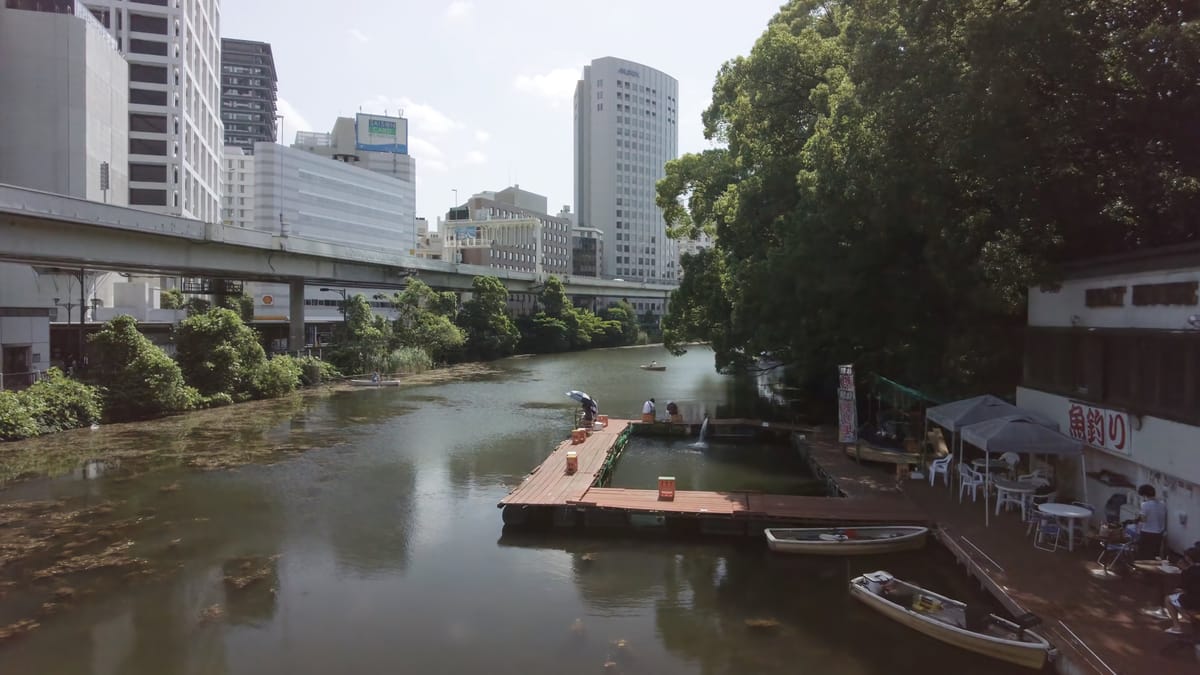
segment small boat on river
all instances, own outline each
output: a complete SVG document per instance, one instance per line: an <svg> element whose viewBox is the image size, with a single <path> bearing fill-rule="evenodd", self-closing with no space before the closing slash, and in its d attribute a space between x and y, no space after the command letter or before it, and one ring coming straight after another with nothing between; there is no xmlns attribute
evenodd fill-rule
<svg viewBox="0 0 1200 675"><path fill-rule="evenodd" d="M652 362L649 364L643 364L639 367L644 370L655 371L665 371L667 366L657 364L657 362Z"/></svg>
<svg viewBox="0 0 1200 675"><path fill-rule="evenodd" d="M768 545L772 551L788 553L819 555L861 555L885 553L923 548L927 540L928 528L913 526L871 526L867 527L829 528L769 528L764 530Z"/></svg>
<svg viewBox="0 0 1200 675"><path fill-rule="evenodd" d="M1042 669L1053 648L1046 639L1027 629L1040 623L1036 616L1028 614L1011 621L990 613L985 609L967 605L907 582L896 579L886 571L877 571L851 579L849 586L850 594L886 616L937 640L996 659L1033 669Z"/></svg>
<svg viewBox="0 0 1200 675"><path fill-rule="evenodd" d="M356 379L349 380L351 385L356 386L380 387L391 386L399 386L402 382L396 379L386 380Z"/></svg>

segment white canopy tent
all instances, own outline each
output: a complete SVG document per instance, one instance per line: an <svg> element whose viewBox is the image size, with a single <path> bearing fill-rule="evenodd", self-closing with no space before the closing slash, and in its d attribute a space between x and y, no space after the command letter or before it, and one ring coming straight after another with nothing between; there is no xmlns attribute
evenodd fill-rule
<svg viewBox="0 0 1200 675"><path fill-rule="evenodd" d="M1034 421L1047 428L1057 430L1059 424L1042 415L1022 409L993 395L988 394L961 400L926 409L926 435L930 421L949 430L952 434L951 445L952 451L957 451L958 461L962 462L962 437L961 432L965 427L989 420L1005 417L1022 416ZM953 481L947 481L948 485L952 490Z"/></svg>
<svg viewBox="0 0 1200 675"><path fill-rule="evenodd" d="M1002 454L1008 452L1025 454L1080 458L1083 495L1086 501L1086 469L1080 442L1044 425L1042 421L1028 415L1012 415L980 422L962 428L962 440L985 451L985 459L989 460L992 453ZM990 491L985 488L985 525L990 521ZM985 471L985 486L990 482L990 460Z"/></svg>

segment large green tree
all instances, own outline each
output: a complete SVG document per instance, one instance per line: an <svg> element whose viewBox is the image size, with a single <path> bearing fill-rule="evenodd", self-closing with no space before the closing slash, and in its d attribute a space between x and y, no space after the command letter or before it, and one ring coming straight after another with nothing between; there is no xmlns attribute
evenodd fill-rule
<svg viewBox="0 0 1200 675"><path fill-rule="evenodd" d="M227 393L237 401L257 397L255 377L258 370L265 366L267 359L256 330L245 324L236 311L217 306L201 314L195 314L182 321L175 331L176 358L188 382L206 396L221 393Z"/></svg>
<svg viewBox="0 0 1200 675"><path fill-rule="evenodd" d="M194 407L199 397L196 390L186 385L179 365L137 330L137 320L124 314L107 322L102 329L89 338L92 357L89 375L101 388L105 420L116 421L147 418Z"/></svg>
<svg viewBox="0 0 1200 675"><path fill-rule="evenodd" d="M410 278L404 290L393 295L391 301L398 314L393 327L396 342L401 346L423 349L434 362L447 362L456 357L465 343L466 335L453 321L458 311L458 298L453 292L437 292L420 280Z"/></svg>
<svg viewBox="0 0 1200 675"><path fill-rule="evenodd" d="M349 374L364 374L384 367L393 341L393 325L383 317L374 314L370 304L364 295L356 294L346 300L344 306L345 320L334 329L333 344L329 359L341 372Z"/></svg>
<svg viewBox="0 0 1200 675"><path fill-rule="evenodd" d="M458 323L467 335L466 350L470 357L488 360L511 355L520 339L520 333L509 314L507 306L508 291L498 278L491 276L481 276L473 278L471 299L464 303L463 308L458 317Z"/></svg>
<svg viewBox="0 0 1200 675"><path fill-rule="evenodd" d="M851 362L915 382L952 389L1009 388L1019 371L1013 338L1022 323L1026 287L1052 281L1062 260L1196 238L1196 226L1186 213L1200 207L1200 136L1191 124L1200 106L1195 75L1200 64L1199 10L1195 4L1141 0L1067 0L1050 4L1015 0L797 0L784 6L748 55L726 63L718 74L703 125L718 148L673 161L658 187L658 200L676 237L715 236L713 250L684 259L683 282L673 296L663 331L673 348L692 338L712 341L720 368L745 364L761 351L770 351L795 366L806 380L830 380L836 362Z"/></svg>

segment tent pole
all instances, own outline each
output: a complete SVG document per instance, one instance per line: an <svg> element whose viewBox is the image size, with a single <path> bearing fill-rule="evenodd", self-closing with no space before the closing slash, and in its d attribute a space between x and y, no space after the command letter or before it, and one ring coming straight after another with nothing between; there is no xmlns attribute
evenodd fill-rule
<svg viewBox="0 0 1200 675"><path fill-rule="evenodd" d="M985 490L985 527L990 526L990 515L991 511L990 506L990 449L985 446L985 482L984 486Z"/></svg>

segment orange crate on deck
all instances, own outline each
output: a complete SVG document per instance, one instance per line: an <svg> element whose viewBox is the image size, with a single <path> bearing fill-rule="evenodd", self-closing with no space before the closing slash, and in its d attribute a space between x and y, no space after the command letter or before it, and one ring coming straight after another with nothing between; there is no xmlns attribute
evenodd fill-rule
<svg viewBox="0 0 1200 675"><path fill-rule="evenodd" d="M675 494L675 477L660 476L658 479L658 495L660 500L673 501Z"/></svg>
<svg viewBox="0 0 1200 675"><path fill-rule="evenodd" d="M566 454L566 473L573 474L578 471L578 454L574 451L568 451Z"/></svg>
<svg viewBox="0 0 1200 675"><path fill-rule="evenodd" d="M586 441L588 434L587 429L581 428L572 430L571 440L573 444L580 444Z"/></svg>
<svg viewBox="0 0 1200 675"><path fill-rule="evenodd" d="M605 414L601 414L596 417L598 422L605 427L607 427L609 422L609 417Z"/></svg>

